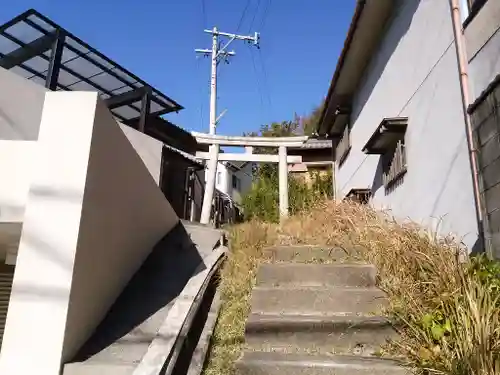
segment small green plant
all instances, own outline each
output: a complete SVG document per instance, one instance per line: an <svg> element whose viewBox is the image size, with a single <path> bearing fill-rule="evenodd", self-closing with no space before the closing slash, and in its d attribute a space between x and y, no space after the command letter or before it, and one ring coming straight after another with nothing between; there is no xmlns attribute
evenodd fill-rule
<svg viewBox="0 0 500 375"><path fill-rule="evenodd" d="M500 262L498 261L489 259L487 256L481 254L481 255L471 257L471 258L466 271L468 275L476 280L482 285L487 287L490 292L495 295L500 295Z"/></svg>

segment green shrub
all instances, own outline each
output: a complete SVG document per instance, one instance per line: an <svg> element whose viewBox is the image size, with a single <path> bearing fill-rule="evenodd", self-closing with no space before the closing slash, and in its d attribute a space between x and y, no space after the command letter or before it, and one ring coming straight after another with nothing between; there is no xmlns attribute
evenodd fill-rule
<svg viewBox="0 0 500 375"><path fill-rule="evenodd" d="M242 202L245 220L258 219L268 222L279 222L279 186L277 174L277 170L273 168L268 168L257 174L251 189L243 198ZM320 199L332 196L332 176L331 172L324 174L323 175L316 171L310 172L309 176L312 181L310 184L299 178L292 176L289 177L289 204L290 214L295 214L309 208Z"/></svg>

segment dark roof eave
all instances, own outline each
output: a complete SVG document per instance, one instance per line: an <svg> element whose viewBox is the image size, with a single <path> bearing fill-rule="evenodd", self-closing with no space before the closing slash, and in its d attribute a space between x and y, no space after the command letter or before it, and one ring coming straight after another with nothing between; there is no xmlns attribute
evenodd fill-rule
<svg viewBox="0 0 500 375"><path fill-rule="evenodd" d="M358 0L356 6L354 14L351 23L349 27L347 36L342 50L333 76L331 82L323 108L318 124L317 130L318 134L324 134L323 130L324 126L323 122L327 112L335 89L336 83L339 77L345 61L347 54L349 50L363 10L366 4L366 0Z"/></svg>

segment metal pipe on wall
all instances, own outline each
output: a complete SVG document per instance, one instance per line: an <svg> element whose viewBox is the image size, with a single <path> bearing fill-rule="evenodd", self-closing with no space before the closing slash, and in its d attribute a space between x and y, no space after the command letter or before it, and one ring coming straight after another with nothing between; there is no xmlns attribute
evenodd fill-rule
<svg viewBox="0 0 500 375"><path fill-rule="evenodd" d="M469 152L469 159L471 167L473 184L473 190L478 228L478 234L483 246L485 245L484 240L483 215L481 207L481 199L479 185L479 178L477 156L477 150L474 145L472 128L470 116L468 112L468 108L470 104L469 87L469 79L467 71L468 63L467 56L465 50L459 0L449 0L456 49L457 59L459 69L461 94L466 131L466 135Z"/></svg>

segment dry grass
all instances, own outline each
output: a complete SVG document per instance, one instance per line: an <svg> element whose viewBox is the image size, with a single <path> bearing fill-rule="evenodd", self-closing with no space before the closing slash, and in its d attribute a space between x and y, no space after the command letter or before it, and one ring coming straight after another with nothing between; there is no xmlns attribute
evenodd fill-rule
<svg viewBox="0 0 500 375"><path fill-rule="evenodd" d="M225 265L221 277L223 305L214 335L212 348L205 374L215 375L232 374L232 365L240 354L244 338L244 323L249 310L249 295L254 282L256 268L262 260L262 247L274 244L310 244L342 247L348 251L353 251L378 267L380 279L380 287L388 293L391 303L389 313L402 325L402 340L391 347L393 353L403 355L421 370L435 373L459 375L487 375L500 374L500 287L491 288L490 282L484 282L484 270L480 267L473 273L468 265L460 262L465 250L453 238L440 238L412 224L401 225L384 214L356 204L336 204L329 202L319 204L308 212L291 218L281 226L256 222L245 223L231 229L231 252Z"/></svg>

